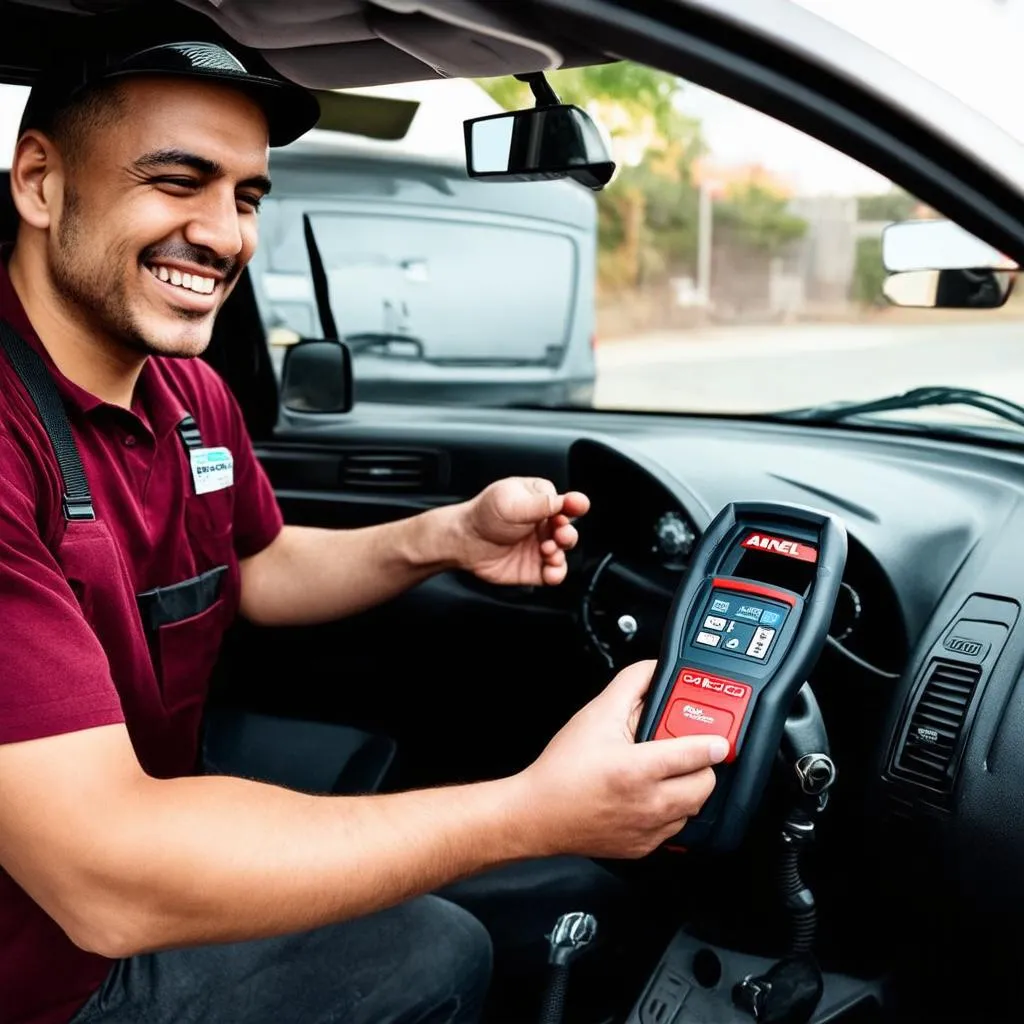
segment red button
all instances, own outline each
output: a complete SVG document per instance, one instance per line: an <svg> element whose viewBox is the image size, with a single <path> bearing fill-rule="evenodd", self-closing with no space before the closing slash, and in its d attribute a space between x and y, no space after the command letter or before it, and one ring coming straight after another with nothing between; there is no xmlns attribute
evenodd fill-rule
<svg viewBox="0 0 1024 1024"><path fill-rule="evenodd" d="M655 731L654 739L709 734L725 736L731 745L726 761L735 760L737 743L753 691L750 685L725 677L713 675L691 666L684 666L678 674L664 713Z"/></svg>
<svg viewBox="0 0 1024 1024"><path fill-rule="evenodd" d="M677 699L672 704L664 720L665 731L674 737L707 734L729 736L734 720L733 714L720 708L712 706L698 700Z"/></svg>

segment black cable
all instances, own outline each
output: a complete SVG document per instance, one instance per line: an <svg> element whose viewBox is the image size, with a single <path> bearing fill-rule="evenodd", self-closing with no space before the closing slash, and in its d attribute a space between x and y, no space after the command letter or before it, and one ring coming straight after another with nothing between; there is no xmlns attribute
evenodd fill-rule
<svg viewBox="0 0 1024 1024"><path fill-rule="evenodd" d="M829 647L837 651L863 670L885 679L896 680L900 679L900 673L892 673L877 667L850 651L837 640L827 635L826 641Z"/></svg>
<svg viewBox="0 0 1024 1024"><path fill-rule="evenodd" d="M789 955L798 955L811 952L816 935L816 908L813 894L802 878L800 870L800 854L803 841L798 839L794 840L784 832L778 878L784 905L788 914L791 929Z"/></svg>
<svg viewBox="0 0 1024 1024"><path fill-rule="evenodd" d="M557 965L551 966L546 990L540 1016L540 1024L563 1024L563 1020L566 1002L569 968L567 964Z"/></svg>

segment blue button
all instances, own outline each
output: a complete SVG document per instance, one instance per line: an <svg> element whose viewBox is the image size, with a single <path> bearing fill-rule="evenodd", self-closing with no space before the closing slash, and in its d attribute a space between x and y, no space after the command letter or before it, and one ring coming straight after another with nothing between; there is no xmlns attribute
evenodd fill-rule
<svg viewBox="0 0 1024 1024"><path fill-rule="evenodd" d="M753 638L756 627L730 621L723 634L722 650L739 654L743 654Z"/></svg>
<svg viewBox="0 0 1024 1024"><path fill-rule="evenodd" d="M769 627L777 627L782 621L784 616L782 612L767 609L763 611L760 620L760 624Z"/></svg>
<svg viewBox="0 0 1024 1024"><path fill-rule="evenodd" d="M727 614L730 607L730 603L728 600L714 599L711 603L710 611L716 613L723 614Z"/></svg>
<svg viewBox="0 0 1024 1024"><path fill-rule="evenodd" d="M760 623L761 617L765 610L763 606L752 604L739 604L737 608L732 612L732 616L736 619L756 623Z"/></svg>

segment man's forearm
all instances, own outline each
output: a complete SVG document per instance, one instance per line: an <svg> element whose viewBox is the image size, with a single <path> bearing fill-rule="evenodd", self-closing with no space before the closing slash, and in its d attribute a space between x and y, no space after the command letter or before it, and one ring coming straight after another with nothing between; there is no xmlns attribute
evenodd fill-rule
<svg viewBox="0 0 1024 1024"><path fill-rule="evenodd" d="M267 549L242 563L241 613L247 618L260 625L299 625L330 621L370 608L397 595L434 574L454 567L456 508L449 506L397 521L359 529L335 530L287 526Z"/></svg>
<svg viewBox="0 0 1024 1024"><path fill-rule="evenodd" d="M525 804L516 778L449 788L354 798L309 796L242 779L206 777L163 781L145 780L133 808L131 800L104 822L103 854L90 864L89 898L80 903L88 944L107 956L125 956L152 949L262 937L315 927L381 909L480 870L546 851L534 848L523 815Z"/></svg>

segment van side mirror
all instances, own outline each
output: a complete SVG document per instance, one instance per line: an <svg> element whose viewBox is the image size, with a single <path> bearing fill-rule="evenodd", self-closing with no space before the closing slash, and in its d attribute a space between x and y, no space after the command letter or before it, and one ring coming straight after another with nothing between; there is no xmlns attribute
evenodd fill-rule
<svg viewBox="0 0 1024 1024"><path fill-rule="evenodd" d="M348 413L354 405L352 363L350 349L341 341L329 339L302 339L286 349L282 372L281 403L289 411L307 413Z"/></svg>
<svg viewBox="0 0 1024 1024"><path fill-rule="evenodd" d="M553 104L468 120L464 124L467 172L471 178L494 181L532 181L570 178L595 191L601 190L612 178L615 167L600 131L587 113L578 107L564 104Z"/></svg>

